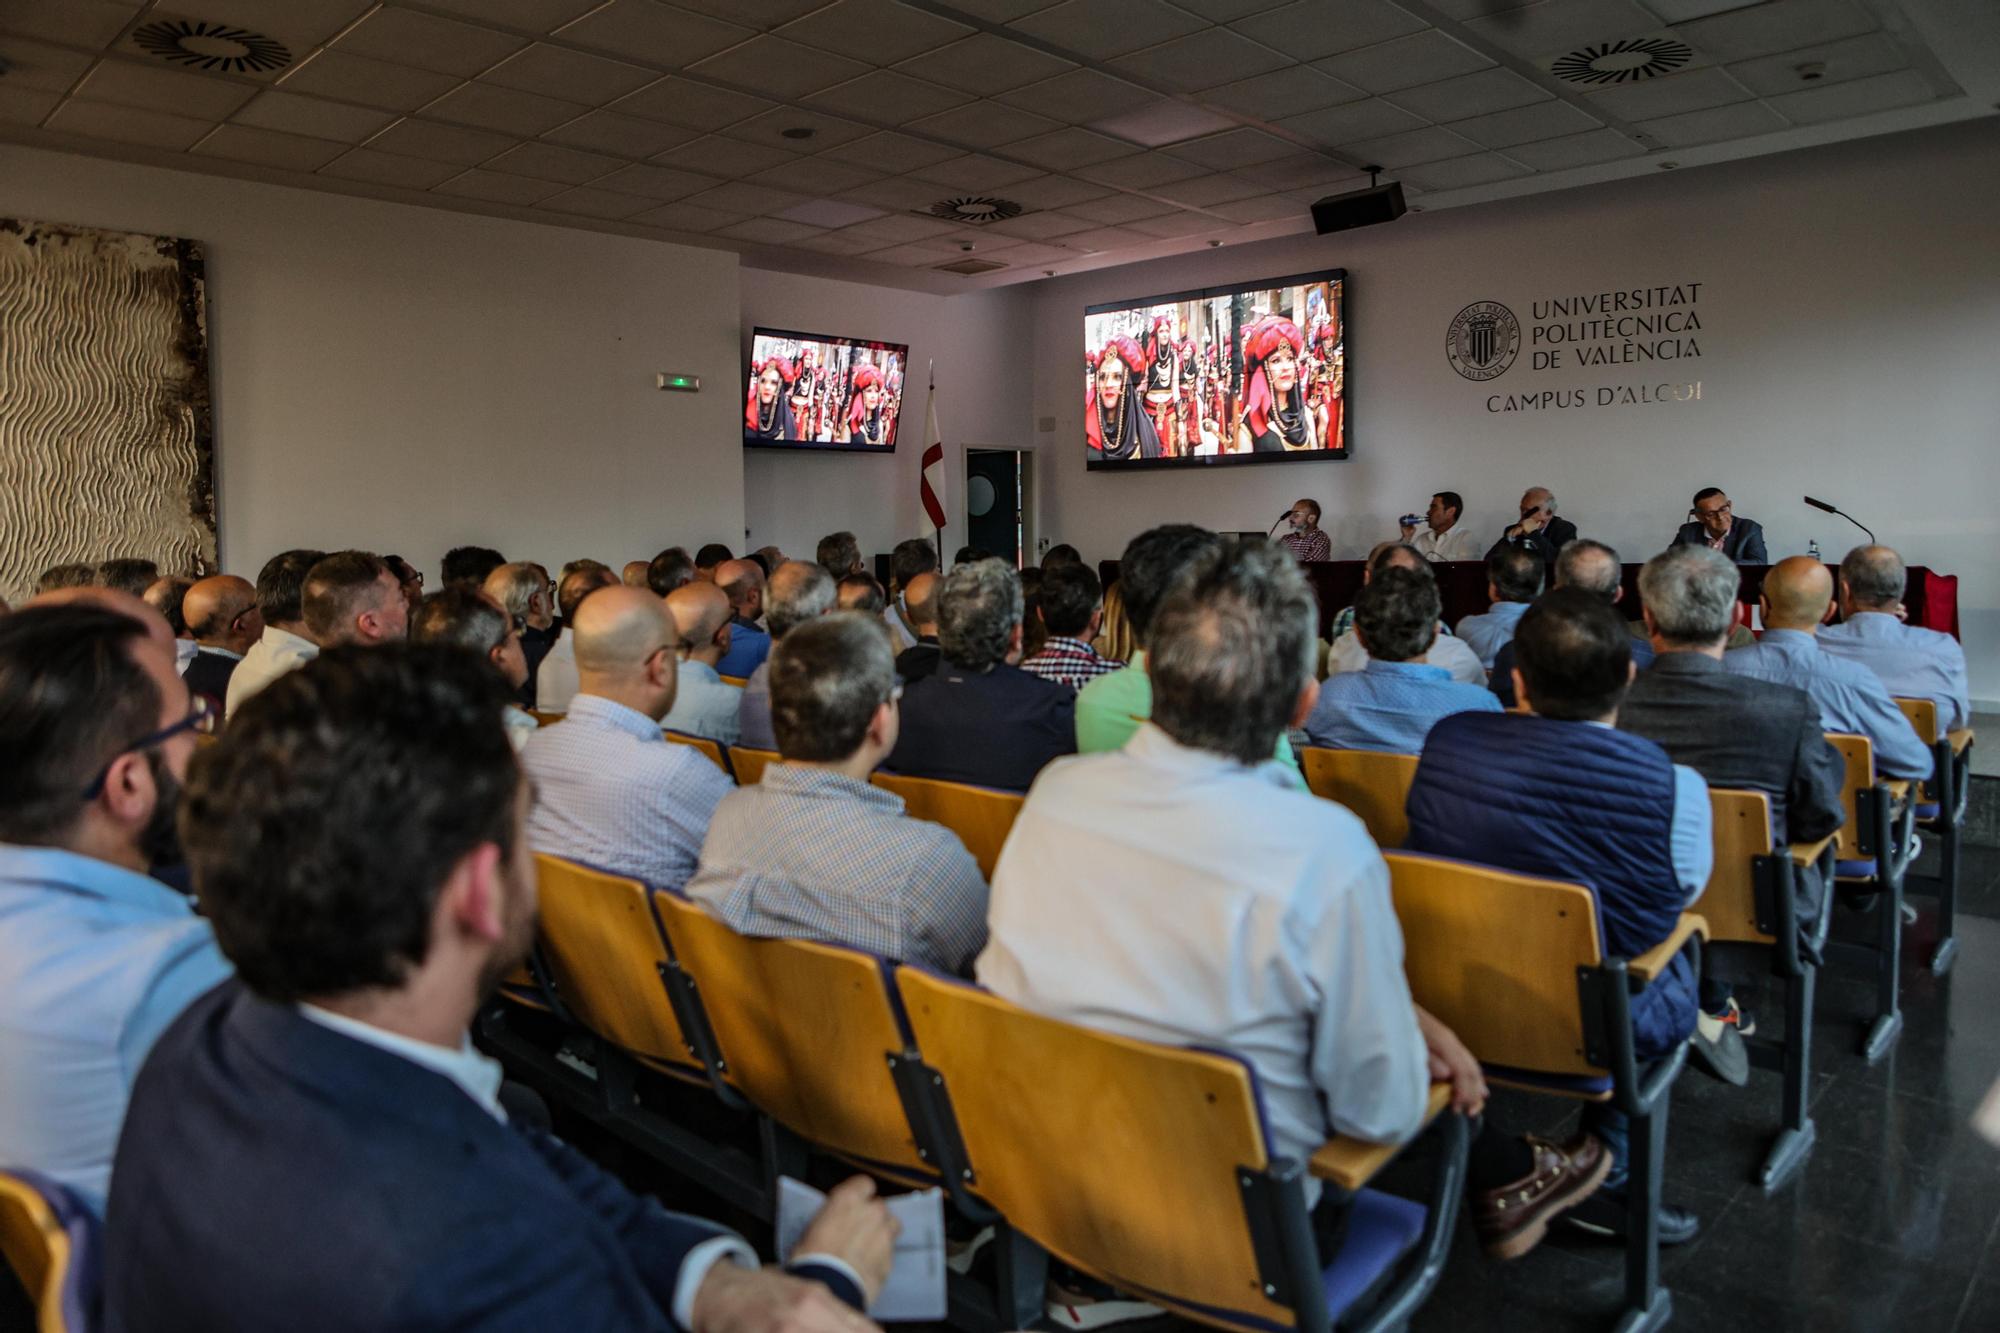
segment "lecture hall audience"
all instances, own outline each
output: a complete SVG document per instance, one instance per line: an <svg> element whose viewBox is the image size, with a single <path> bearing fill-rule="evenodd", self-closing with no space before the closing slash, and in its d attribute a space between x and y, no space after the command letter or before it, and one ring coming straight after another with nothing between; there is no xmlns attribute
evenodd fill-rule
<svg viewBox="0 0 2000 1333"><path fill-rule="evenodd" d="M535 696L535 686L540 664L552 648L558 636L556 625L555 587L543 565L521 561L504 564L490 573L482 586L484 593L499 604L513 620L518 632L527 674L521 694L522 701L531 701Z"/></svg>
<svg viewBox="0 0 2000 1333"><path fill-rule="evenodd" d="M774 571L769 582L766 620L774 646L794 627L834 610L836 591L835 581L817 562L787 561ZM741 744L753 749L776 750L776 739L772 728L767 657L746 680L740 707L739 730Z"/></svg>
<svg viewBox="0 0 2000 1333"><path fill-rule="evenodd" d="M773 639L763 622L768 579L761 566L751 558L726 560L715 569L713 582L724 594L729 613L726 619L731 631L728 650L715 664L718 674L745 681L767 659Z"/></svg>
<svg viewBox="0 0 2000 1333"><path fill-rule="evenodd" d="M263 624L254 586L240 577L224 574L203 579L193 584L183 599L183 613L196 642L196 654L181 672L191 691L208 696L220 711L226 698L229 681L238 663L262 634Z"/></svg>
<svg viewBox="0 0 2000 1333"><path fill-rule="evenodd" d="M193 580L176 576L161 576L148 585L141 595L142 600L157 611L168 624L173 635L177 669L183 673L195 656L197 645L184 615L183 602L186 594L193 584Z"/></svg>
<svg viewBox="0 0 2000 1333"><path fill-rule="evenodd" d="M441 561L441 573L445 585L462 584L481 588L492 572L507 562L497 549L468 545L453 548L447 551Z"/></svg>
<svg viewBox="0 0 2000 1333"><path fill-rule="evenodd" d="M902 588L900 613L913 636L907 646L900 651L895 659L895 670L905 685L934 672L941 657L938 638L937 597L943 577L930 569L914 574Z"/></svg>
<svg viewBox="0 0 2000 1333"><path fill-rule="evenodd" d="M535 708L542 713L564 713L580 686L575 648L574 622L579 606L591 594L620 583L607 566L595 560L579 560L565 566L558 588L557 597L562 619L562 627L542 662L537 678Z"/></svg>
<svg viewBox="0 0 2000 1333"><path fill-rule="evenodd" d="M673 620L684 654L678 665L676 691L673 705L662 721L667 729L733 746L739 741L742 688L725 682L718 666L727 658L738 630L733 623L730 600L720 583L690 582L668 594L664 602Z"/></svg>
<svg viewBox="0 0 2000 1333"><path fill-rule="evenodd" d="M1541 557L1525 547L1505 545L1487 556L1488 594L1493 604L1487 612L1464 616L1455 628L1458 636L1478 657L1483 667L1491 672L1497 652L1512 637L1517 624L1530 605L1543 592L1545 567Z"/></svg>
<svg viewBox="0 0 2000 1333"><path fill-rule="evenodd" d="M260 570L256 583L257 603L263 626L259 639L247 649L230 678L225 702L227 715L233 716L240 705L280 676L314 658L319 650L303 618L302 595L307 576L325 553L308 549L293 549L271 557Z"/></svg>
<svg viewBox="0 0 2000 1333"><path fill-rule="evenodd" d="M1617 605L1623 601L1622 566L1616 550L1601 542L1579 538L1564 545L1552 569L1552 586L1579 588L1599 596L1609 604ZM1512 680L1514 653L1511 640L1496 652L1489 680L1490 689L1506 708L1516 704ZM1633 665L1643 672L1656 657L1642 619L1625 621L1630 638Z"/></svg>
<svg viewBox="0 0 2000 1333"><path fill-rule="evenodd" d="M1043 567L1037 607L1047 635L1039 651L1024 659L1021 665L1027 671L1079 690L1099 677L1121 669L1125 664L1102 656L1095 647L1103 616L1103 591L1096 574L1079 561Z"/></svg>
<svg viewBox="0 0 2000 1333"><path fill-rule="evenodd" d="M1423 659L1427 665L1444 669L1452 680L1466 684L1485 685L1488 675L1477 654L1463 640L1453 635L1440 619L1434 639ZM1327 677L1342 673L1362 671L1369 663L1369 654L1352 632L1356 608L1350 605L1335 617L1332 628L1333 637L1326 659ZM1435 582L1435 570L1411 545L1386 541L1373 548L1363 569L1364 587L1387 568L1399 568L1413 571Z"/></svg>
<svg viewBox="0 0 2000 1333"><path fill-rule="evenodd" d="M1946 633L1903 623L1907 573L1901 557L1890 547L1873 545L1855 548L1844 557L1840 569L1841 624L1827 627L1818 637L1822 651L1865 666L1876 674L1894 697L1928 698L1936 704L1939 728L1949 730L1970 726L1969 678L1964 650L1958 639Z"/></svg>
<svg viewBox="0 0 2000 1333"><path fill-rule="evenodd" d="M327 555L313 565L301 589L302 616L309 635L321 650L343 644L373 645L406 637L409 608L398 579L390 568L373 553L350 550ZM465 580L450 580L446 586L465 586L477 590L480 584Z"/></svg>
<svg viewBox="0 0 2000 1333"><path fill-rule="evenodd" d="M890 585L887 591L888 605L883 614L892 636L892 650L899 655L914 645L918 638L917 629L909 614L906 596L912 581L920 575L935 573L938 563L936 548L927 539L913 538L899 542L892 551L890 562Z"/></svg>
<svg viewBox="0 0 2000 1333"><path fill-rule="evenodd" d="M453 645L468 650L490 664L508 688L510 701L501 714L510 743L518 753L537 729L536 720L516 703L527 678L528 668L516 619L508 614L500 602L487 593L461 581L423 599L410 622L409 638L416 643Z"/></svg>

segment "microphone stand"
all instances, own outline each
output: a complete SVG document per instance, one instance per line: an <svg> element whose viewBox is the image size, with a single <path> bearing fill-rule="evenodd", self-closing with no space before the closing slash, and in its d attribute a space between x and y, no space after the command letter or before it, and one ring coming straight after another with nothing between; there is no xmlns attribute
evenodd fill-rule
<svg viewBox="0 0 2000 1333"><path fill-rule="evenodd" d="M1869 537L1871 545L1879 544L1875 535L1867 526L1844 511L1828 503L1805 495L1802 500L1812 507L1844 518L1861 530Z"/></svg>

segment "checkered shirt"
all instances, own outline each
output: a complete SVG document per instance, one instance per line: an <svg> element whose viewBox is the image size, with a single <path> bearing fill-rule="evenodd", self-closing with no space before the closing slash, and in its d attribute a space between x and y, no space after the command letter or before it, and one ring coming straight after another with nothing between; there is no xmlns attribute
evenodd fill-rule
<svg viewBox="0 0 2000 1333"><path fill-rule="evenodd" d="M1040 652L1020 663L1024 670L1079 690L1093 679L1121 669L1124 664L1099 655L1091 644L1066 636L1050 636Z"/></svg>

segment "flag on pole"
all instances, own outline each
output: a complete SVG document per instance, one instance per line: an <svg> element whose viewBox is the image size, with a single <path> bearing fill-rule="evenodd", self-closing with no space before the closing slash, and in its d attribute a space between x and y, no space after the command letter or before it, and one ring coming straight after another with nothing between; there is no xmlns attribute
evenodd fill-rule
<svg viewBox="0 0 2000 1333"><path fill-rule="evenodd" d="M938 537L941 555L942 529L945 523L946 471L944 464L944 450L936 407L935 383L933 374L927 399L925 445L920 462L920 496L923 507Z"/></svg>

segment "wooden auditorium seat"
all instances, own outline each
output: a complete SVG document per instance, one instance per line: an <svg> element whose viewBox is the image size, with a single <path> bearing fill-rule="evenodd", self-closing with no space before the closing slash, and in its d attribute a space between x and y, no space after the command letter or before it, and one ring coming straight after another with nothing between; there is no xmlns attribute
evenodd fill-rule
<svg viewBox="0 0 2000 1333"><path fill-rule="evenodd" d="M538 710L529 710L530 714L536 721L538 725L544 727L558 723L564 720L566 716L565 712Z"/></svg>
<svg viewBox="0 0 2000 1333"><path fill-rule="evenodd" d="M1874 1064L1894 1046L1902 1027L1899 993L1903 887L1908 866L1914 855L1913 784L1906 780L1881 779L1876 775L1871 741L1860 735L1826 733L1826 738L1841 755L1845 768L1842 797L1845 820L1836 837L1836 893L1868 907L1876 916L1875 941L1828 940L1825 951L1826 960L1855 964L1874 974L1877 993L1876 1012L1863 1037L1862 1052Z"/></svg>
<svg viewBox="0 0 2000 1333"><path fill-rule="evenodd" d="M1937 937L1929 964L1934 975L1947 974L1956 955L1955 911L1962 856L1963 831L1970 785L1970 753L1976 735L1968 728L1941 733L1935 701L1927 699L1898 698L1894 701L1932 752L1934 765L1931 779L1919 787L1914 814L1918 827L1939 840Z"/></svg>
<svg viewBox="0 0 2000 1333"><path fill-rule="evenodd" d="M747 686L747 677L720 675L719 679L721 683L740 688Z"/></svg>
<svg viewBox="0 0 2000 1333"><path fill-rule="evenodd" d="M0 1171L0 1251L35 1307L35 1333L93 1333L99 1326L99 1222L79 1196L62 1184L31 1171Z"/></svg>
<svg viewBox="0 0 2000 1333"><path fill-rule="evenodd" d="M1401 848L1409 832L1405 804L1418 767L1418 756L1357 750L1302 747L1298 753L1305 779L1313 794L1340 804L1360 817L1376 844L1384 849Z"/></svg>
<svg viewBox="0 0 2000 1333"><path fill-rule="evenodd" d="M780 760L779 752L738 746L730 746L727 753L730 767L740 785L747 786L760 783L765 767Z"/></svg>
<svg viewBox="0 0 2000 1333"><path fill-rule="evenodd" d="M872 783L902 798L909 816L941 824L953 830L976 860L983 876L990 880L1002 848L1023 803L1023 794L946 781L877 772Z"/></svg>
<svg viewBox="0 0 2000 1333"><path fill-rule="evenodd" d="M667 740L696 749L709 759L725 776L735 777L722 746L712 739L668 729L662 729Z"/></svg>
<svg viewBox="0 0 2000 1333"><path fill-rule="evenodd" d="M1400 1327L1432 1291L1442 1267L1463 1183L1467 1126L1456 1113L1443 1116L1445 1148L1427 1206L1365 1188L1373 1173L1397 1150L1336 1142L1306 1162L1271 1157L1254 1072L1236 1055L1132 1040L1036 1015L965 982L904 966L895 978L935 1102L929 1123L942 1127L947 1182L966 1210L989 1207L1005 1219L997 1234L1002 1329L1039 1321L1047 1255L1198 1322L1234 1331ZM1350 1217L1340 1251L1321 1255L1305 1201L1308 1173L1349 1194ZM1433 1117L1444 1110L1449 1090L1435 1087L1429 1105Z"/></svg>
<svg viewBox="0 0 2000 1333"><path fill-rule="evenodd" d="M1489 1081L1582 1100L1609 1102L1630 1119L1629 1196L1636 1219L1626 1245L1624 1333L1658 1329L1672 1318L1671 1294L1659 1286L1658 1226L1669 1093L1686 1059L1686 1043L1648 1068L1638 1066L1629 1000L1657 977L1680 951L1690 951L1698 967L1707 925L1697 914L1683 914L1675 931L1657 947L1632 960L1604 956L1593 894L1582 885L1513 873L1441 857L1389 851L1394 904L1405 941L1405 970L1416 1002L1455 1032L1487 1069Z"/></svg>

